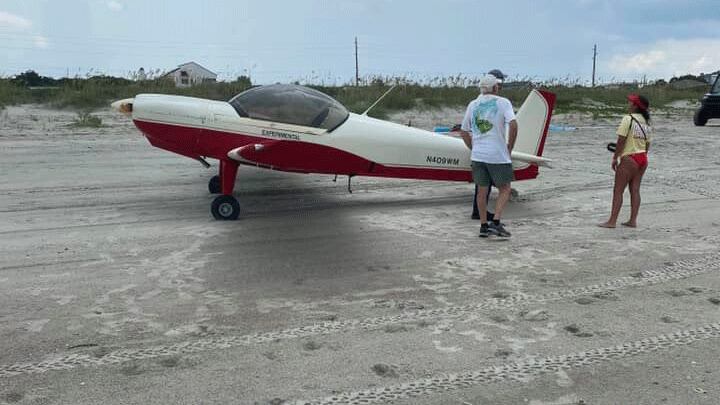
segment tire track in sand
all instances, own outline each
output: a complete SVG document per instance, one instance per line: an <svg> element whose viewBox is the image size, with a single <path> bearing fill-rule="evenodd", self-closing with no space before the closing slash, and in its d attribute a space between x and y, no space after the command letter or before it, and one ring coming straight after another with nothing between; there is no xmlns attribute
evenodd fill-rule
<svg viewBox="0 0 720 405"><path fill-rule="evenodd" d="M406 312L390 316L340 321L329 321L316 324L275 331L236 336L223 336L207 338L161 346L118 350L107 353L90 354L82 353L67 354L51 357L41 362L0 365L0 378L58 370L66 370L81 367L101 366L119 364L130 361L224 349L261 344L282 340L287 340L359 330L364 331L379 330L389 325L420 322L438 319L455 319L473 315L482 310L493 309L513 309L522 305L577 298L582 296L606 293L628 288L652 285L720 271L720 253L676 262L657 269L645 271L632 276L622 277L608 282L536 295L518 294L502 298L491 298L472 304Z"/></svg>
<svg viewBox="0 0 720 405"><path fill-rule="evenodd" d="M468 372L449 374L440 374L436 376L383 387L360 391L340 393L325 398L295 402L296 405L324 405L345 404L356 405L374 403L387 403L394 400L431 395L438 393L468 388L478 385L506 381L526 382L537 375L586 366L661 351L665 351L680 346L686 346L703 340L720 338L720 323L713 323L693 329L684 330L609 347L602 347L576 353L540 358L533 358L521 362L509 363L498 366L492 366Z"/></svg>

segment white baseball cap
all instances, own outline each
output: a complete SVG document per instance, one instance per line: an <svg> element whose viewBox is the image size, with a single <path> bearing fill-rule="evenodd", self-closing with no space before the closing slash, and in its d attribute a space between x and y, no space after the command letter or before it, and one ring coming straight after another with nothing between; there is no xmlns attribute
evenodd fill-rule
<svg viewBox="0 0 720 405"><path fill-rule="evenodd" d="M500 82L498 78L493 75L489 74L487 74L480 79L480 83L479 84L480 88L489 90L491 89Z"/></svg>

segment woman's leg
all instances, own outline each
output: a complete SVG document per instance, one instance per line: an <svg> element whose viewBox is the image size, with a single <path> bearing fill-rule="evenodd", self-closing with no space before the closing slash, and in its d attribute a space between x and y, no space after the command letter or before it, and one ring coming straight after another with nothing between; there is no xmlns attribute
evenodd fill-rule
<svg viewBox="0 0 720 405"><path fill-rule="evenodd" d="M616 169L611 212L610 217L607 221L598 226L609 228L615 228L617 220L623 201L623 193L633 175L633 172L637 170L637 167L633 166L634 162L628 161L632 159L623 158Z"/></svg>
<svg viewBox="0 0 720 405"><path fill-rule="evenodd" d="M630 227L637 227L637 218L641 201L640 190L641 181L647 167L647 166L641 167L643 168L638 168L638 172L631 178L629 184L631 203L631 210L630 219L626 222L622 223L622 225Z"/></svg>

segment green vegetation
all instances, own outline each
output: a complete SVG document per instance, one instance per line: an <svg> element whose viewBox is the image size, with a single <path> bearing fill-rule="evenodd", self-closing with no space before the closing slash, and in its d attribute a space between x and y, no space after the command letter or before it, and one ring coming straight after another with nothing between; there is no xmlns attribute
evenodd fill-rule
<svg viewBox="0 0 720 405"><path fill-rule="evenodd" d="M174 94L221 100L226 100L252 86L250 79L243 76L232 82L208 83L185 89L176 88L171 81L163 79L138 81L106 76L98 76L57 80L40 76L30 70L13 78L0 78L0 106L28 103L38 103L57 108L68 108L84 111L108 106L110 102L142 93ZM371 115L382 117L390 112L414 108L463 107L479 93L472 79L458 77L439 78L420 84L401 78L375 78L367 81L361 86L310 86L330 95L355 112L362 112L387 90L391 83L402 83L372 111ZM552 82L537 85L557 94L556 112L582 111L600 116L624 111L626 104L626 95L631 92L638 92L647 96L653 106L662 106L677 100L697 100L708 88L702 87L683 89L663 81L640 88L634 84L622 84L592 88L575 84L570 81ZM503 93L517 106L526 96L531 86L529 82L507 83Z"/></svg>
<svg viewBox="0 0 720 405"><path fill-rule="evenodd" d="M102 126L102 120L98 117L91 114L87 111L79 112L77 117L74 121L72 125L73 127L77 127L98 128Z"/></svg>
<svg viewBox="0 0 720 405"><path fill-rule="evenodd" d="M16 79L0 79L0 106L29 103L45 104L51 107L87 110L108 106L110 102L124 98L132 97L141 93L175 94L215 99L227 99L250 87L248 80L239 80L234 82L218 83L210 83L185 89L177 89L173 83L167 80L133 81L121 78L102 76L97 76L84 79L77 78L71 79L62 79L54 81L49 85L41 86L29 86Z"/></svg>

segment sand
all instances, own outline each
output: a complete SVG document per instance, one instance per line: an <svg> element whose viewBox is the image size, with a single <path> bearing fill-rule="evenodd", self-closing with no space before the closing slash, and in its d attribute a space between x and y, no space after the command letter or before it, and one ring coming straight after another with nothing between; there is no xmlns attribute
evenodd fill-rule
<svg viewBox="0 0 720 405"><path fill-rule="evenodd" d="M720 210L720 129L716 121L703 128L692 127L692 110L669 110L655 117L657 132L643 189L638 229L596 227L609 213L612 179L606 143L612 140L618 119L594 120L588 115L556 116L553 123L576 126L578 131L551 133L544 154L556 161L553 169L542 169L539 179L514 184L519 193L505 213L510 241L479 240L477 221L470 221L471 184L355 177L352 195L346 192L346 179L241 168L236 189L242 208L242 220L220 223L211 218L207 181L214 173L191 160L151 147L129 122L107 111L98 112L105 126L97 129L70 128L75 113L21 105L0 113L0 404L258 403L535 404L716 404L720 394ZM391 117L398 122L426 128L460 121L462 110L408 112ZM620 218L628 215L627 199Z"/></svg>

